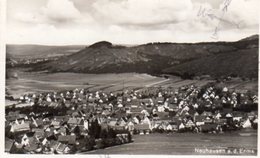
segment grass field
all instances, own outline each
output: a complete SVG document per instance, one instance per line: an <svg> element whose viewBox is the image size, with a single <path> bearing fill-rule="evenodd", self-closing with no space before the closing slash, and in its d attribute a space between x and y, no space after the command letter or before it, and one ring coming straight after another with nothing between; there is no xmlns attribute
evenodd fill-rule
<svg viewBox="0 0 260 158"><path fill-rule="evenodd" d="M77 88L87 88L91 91L96 91L101 90L107 92L115 92L120 91L123 89L141 89L145 87L166 87L178 88L182 86L192 84L198 86L202 86L210 82L213 82L213 80L184 80L176 76L172 76L168 79L161 77L157 77L146 74L131 73L107 74L91 74L69 73L54 73L32 72L26 72L22 70L17 71L19 78L17 79L6 79L6 88L9 93L16 98L21 96L22 94L40 92L45 92L65 90L69 90ZM249 89L257 92L257 81L236 81L223 84L219 86L225 86L236 89Z"/></svg>
<svg viewBox="0 0 260 158"><path fill-rule="evenodd" d="M101 149L93 151L82 153L85 154L105 154L107 155L114 154L147 155L145 154L160 155L210 155L210 153L201 153L196 151L196 149L208 150L213 149L213 150L220 149L229 149L233 150L235 149L242 150L237 155L256 155L257 143L257 135L256 130L252 130L248 131L242 131L229 133L219 134L209 134L185 133L181 133L161 134L139 135L133 135L134 142L129 144L121 145L109 148ZM231 153L221 153L224 155L228 155ZM255 153L251 153L252 149ZM235 155L237 154L232 153L231 155ZM246 150L248 152L242 152Z"/></svg>
<svg viewBox="0 0 260 158"><path fill-rule="evenodd" d="M89 88L89 90L94 91L102 90L105 91L111 91L113 92L121 90L124 88L127 89L139 88L144 87L148 85L166 80L164 78L151 76L146 74L127 73L119 74L89 74L67 73L38 73L22 72L18 72L19 79L6 79L6 87L9 93L15 97L19 97L22 94L34 92L55 91L65 90L69 90L77 88Z"/></svg>

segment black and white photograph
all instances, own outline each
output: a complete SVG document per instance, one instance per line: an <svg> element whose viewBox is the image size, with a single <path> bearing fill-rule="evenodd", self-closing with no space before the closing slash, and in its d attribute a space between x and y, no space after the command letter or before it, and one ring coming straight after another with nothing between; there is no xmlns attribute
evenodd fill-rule
<svg viewBox="0 0 260 158"><path fill-rule="evenodd" d="M4 31L0 33L5 50L1 55L1 63L5 70L0 74L4 78L3 99L3 120L1 125L4 148L2 152L8 156L16 156L30 154L49 156L53 155L104 156L108 158L113 155L174 156L190 155L195 156L258 156L258 94L259 50L259 0L6 0L1 6L5 13L4 23L0 23Z"/></svg>

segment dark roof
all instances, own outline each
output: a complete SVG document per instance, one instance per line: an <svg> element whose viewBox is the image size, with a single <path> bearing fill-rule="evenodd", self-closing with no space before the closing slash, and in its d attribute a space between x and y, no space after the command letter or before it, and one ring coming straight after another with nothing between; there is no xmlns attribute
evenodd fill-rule
<svg viewBox="0 0 260 158"><path fill-rule="evenodd" d="M164 120L168 120L169 118L169 113L167 112L157 112L156 114L158 115L159 119Z"/></svg>
<svg viewBox="0 0 260 158"><path fill-rule="evenodd" d="M37 139L34 137L30 137L28 138L29 140L29 145L24 148L25 150L29 151L33 151L37 149L38 148Z"/></svg>
<svg viewBox="0 0 260 158"><path fill-rule="evenodd" d="M70 118L67 123L70 124L78 125L83 124L83 120L80 118Z"/></svg>
<svg viewBox="0 0 260 158"><path fill-rule="evenodd" d="M217 124L205 124L201 126L202 131L206 131L215 130L217 126Z"/></svg>
<svg viewBox="0 0 260 158"><path fill-rule="evenodd" d="M38 125L36 126L42 126L43 124L43 120L42 119L38 119L36 121L35 119L35 123Z"/></svg>
<svg viewBox="0 0 260 158"><path fill-rule="evenodd" d="M227 119L226 118L222 118L220 119L216 119L215 122L216 123L220 125L224 125L227 121Z"/></svg>
<svg viewBox="0 0 260 158"><path fill-rule="evenodd" d="M140 130L149 130L150 128L149 129L149 124L135 124L134 127L135 129Z"/></svg>
<svg viewBox="0 0 260 158"><path fill-rule="evenodd" d="M204 122L204 119L207 117L205 116L198 115L196 116L195 117L195 122Z"/></svg>
<svg viewBox="0 0 260 158"><path fill-rule="evenodd" d="M76 135L68 135L62 136L64 135L59 135L58 137L58 141L61 142L67 143L70 144L75 144L76 142Z"/></svg>
<svg viewBox="0 0 260 158"><path fill-rule="evenodd" d="M37 128L38 129L33 129L34 133L35 131L34 136L38 138L40 138L38 139L44 138L45 134L45 133L43 129L39 129Z"/></svg>
<svg viewBox="0 0 260 158"><path fill-rule="evenodd" d="M58 148L55 149L61 152L63 152L67 146L66 144L60 143L58 145L54 145Z"/></svg>
<svg viewBox="0 0 260 158"><path fill-rule="evenodd" d="M130 111L132 113L141 113L141 112L143 109L139 107L135 108L131 108Z"/></svg>
<svg viewBox="0 0 260 158"><path fill-rule="evenodd" d="M10 152L14 144L14 140L8 139L10 138L5 138L5 152Z"/></svg>

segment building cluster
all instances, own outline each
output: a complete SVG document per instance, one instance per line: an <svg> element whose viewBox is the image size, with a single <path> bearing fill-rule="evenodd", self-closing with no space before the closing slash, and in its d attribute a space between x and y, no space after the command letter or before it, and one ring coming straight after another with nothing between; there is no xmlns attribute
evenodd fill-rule
<svg viewBox="0 0 260 158"><path fill-rule="evenodd" d="M16 153L22 152L35 153L68 153L89 150L131 142L131 135L136 134L149 134L153 132L187 132L222 133L226 131L239 130L243 128L257 128L257 116L258 100L257 96L250 93L232 91L227 88L218 88L211 85L203 87L197 87L193 85L188 85L175 90L170 88L164 89L156 87L142 89L141 91L127 90L121 93L107 93L100 91L90 92L86 89L78 89L67 91L25 95L20 97L17 104L6 108L5 133L5 151Z"/></svg>

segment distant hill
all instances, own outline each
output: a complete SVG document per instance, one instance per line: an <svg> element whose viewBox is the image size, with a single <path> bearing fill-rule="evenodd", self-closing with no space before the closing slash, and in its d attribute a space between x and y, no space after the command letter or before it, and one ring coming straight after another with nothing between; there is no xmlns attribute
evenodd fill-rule
<svg viewBox="0 0 260 158"><path fill-rule="evenodd" d="M53 46L35 45L14 45L8 44L6 47L7 54L13 58L22 59L35 58L50 57L55 56L59 56L71 54L77 52L85 47L85 46L80 45L62 46Z"/></svg>
<svg viewBox="0 0 260 158"><path fill-rule="evenodd" d="M83 49L76 53L62 57L58 60L38 65L34 65L34 70L47 70L51 72L71 72L88 73L135 72L154 74L159 74L163 73L172 74L183 76L211 75L213 77L227 76L231 75L235 76L253 78L258 78L258 34L235 42L212 42L196 43L192 44L188 43L151 43L143 45L128 47L116 45L116 46L109 42L105 41L101 41Z"/></svg>

